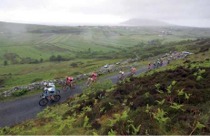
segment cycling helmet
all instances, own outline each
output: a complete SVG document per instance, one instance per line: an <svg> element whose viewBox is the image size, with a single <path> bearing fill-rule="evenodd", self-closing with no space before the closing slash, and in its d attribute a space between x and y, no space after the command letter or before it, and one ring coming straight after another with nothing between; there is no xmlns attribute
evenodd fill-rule
<svg viewBox="0 0 210 136"><path fill-rule="evenodd" d="M55 83L48 83L48 86L52 86L51 87L56 85L53 84Z"/></svg>
<svg viewBox="0 0 210 136"><path fill-rule="evenodd" d="M67 77L67 80L73 81L73 77Z"/></svg>

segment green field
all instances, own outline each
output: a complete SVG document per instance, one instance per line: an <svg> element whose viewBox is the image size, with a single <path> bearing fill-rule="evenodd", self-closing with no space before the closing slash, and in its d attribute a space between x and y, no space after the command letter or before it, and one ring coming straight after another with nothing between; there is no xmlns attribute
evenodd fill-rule
<svg viewBox="0 0 210 136"><path fill-rule="evenodd" d="M127 47L131 47L141 42L146 42L151 41L155 39L159 39L164 42L185 40L188 39L194 39L202 37L210 37L210 29L197 28L173 27L116 27L100 26L96 27L92 26L87 27L83 26L79 27L64 27L46 26L30 25L18 24L0 23L0 62L2 65L4 60L11 61L16 61L12 63L17 63L23 59L28 57L39 60L42 59L46 61L53 55L60 55L66 58L74 58L77 53L90 51L93 52L98 52L101 54L106 53L112 51L116 51L116 52L120 49ZM12 60L15 56L17 60Z"/></svg>

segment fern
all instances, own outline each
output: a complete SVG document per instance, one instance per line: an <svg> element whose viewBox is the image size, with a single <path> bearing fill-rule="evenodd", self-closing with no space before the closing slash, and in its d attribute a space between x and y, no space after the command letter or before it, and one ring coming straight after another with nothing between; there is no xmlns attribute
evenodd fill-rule
<svg viewBox="0 0 210 136"><path fill-rule="evenodd" d="M158 91L160 88L160 84L158 83L159 84L155 84L155 86L157 89Z"/></svg>
<svg viewBox="0 0 210 136"><path fill-rule="evenodd" d="M86 115L84 119L83 127L88 128L86 127L90 127L89 123L88 125L89 121L88 123L89 119Z"/></svg>
<svg viewBox="0 0 210 136"><path fill-rule="evenodd" d="M128 115L128 111L126 110L121 114L123 115L119 114L114 114L114 119L109 119L110 123L109 122L109 126L112 126L110 127L114 126L115 123L121 120L125 121L126 120L127 120Z"/></svg>
<svg viewBox="0 0 210 136"><path fill-rule="evenodd" d="M87 112L92 111L92 108L89 106L87 106L83 108L83 111Z"/></svg>
<svg viewBox="0 0 210 136"><path fill-rule="evenodd" d="M182 90L177 90L177 95L180 96L184 95L184 89L180 89Z"/></svg>
<svg viewBox="0 0 210 136"><path fill-rule="evenodd" d="M170 107L174 109L179 110L179 109L184 110L182 109L183 105L182 104L172 103L172 105Z"/></svg>
<svg viewBox="0 0 210 136"><path fill-rule="evenodd" d="M147 103L145 112L148 113L150 112L151 106L150 107Z"/></svg>
<svg viewBox="0 0 210 136"><path fill-rule="evenodd" d="M197 121L195 126L191 132L190 134L191 136L196 129L201 129L205 127L205 125L200 123L201 122Z"/></svg>
<svg viewBox="0 0 210 136"><path fill-rule="evenodd" d="M115 104L112 104L110 101L109 104L110 106L114 106L113 105Z"/></svg>
<svg viewBox="0 0 210 136"><path fill-rule="evenodd" d="M157 113L153 113L153 116L159 123L164 124L169 120L169 118L164 116L168 113L164 112L165 111L159 108L158 109Z"/></svg>
<svg viewBox="0 0 210 136"><path fill-rule="evenodd" d="M123 115L119 118L122 120L126 120L128 116L128 111L126 110L121 114Z"/></svg>
<svg viewBox="0 0 210 136"><path fill-rule="evenodd" d="M137 128L132 124L131 124L128 126L132 128L132 130L131 134L133 135L137 135L140 131L141 123ZM129 133L130 133L130 132L129 131Z"/></svg>
<svg viewBox="0 0 210 136"><path fill-rule="evenodd" d="M196 72L192 74L195 76L197 76L199 74Z"/></svg>
<svg viewBox="0 0 210 136"><path fill-rule="evenodd" d="M114 114L114 117L116 121L119 121L121 116L120 114Z"/></svg>
<svg viewBox="0 0 210 136"><path fill-rule="evenodd" d="M171 85L174 86L177 82L178 81L172 81Z"/></svg>
<svg viewBox="0 0 210 136"><path fill-rule="evenodd" d="M111 129L108 133L109 136L115 136L116 135L116 131L114 131Z"/></svg>
<svg viewBox="0 0 210 136"><path fill-rule="evenodd" d="M169 85L166 90L167 90L167 93L170 94L171 94L172 89L172 85Z"/></svg>
<svg viewBox="0 0 210 136"><path fill-rule="evenodd" d="M100 112L104 112L105 108L106 107L102 107L101 109L100 107Z"/></svg>
<svg viewBox="0 0 210 136"><path fill-rule="evenodd" d="M161 101L156 100L156 101L158 104L159 105L163 105L165 101L165 99L164 99Z"/></svg>
<svg viewBox="0 0 210 136"><path fill-rule="evenodd" d="M192 94L185 93L185 99L189 100L189 99L191 95Z"/></svg>
<svg viewBox="0 0 210 136"><path fill-rule="evenodd" d="M196 128L199 129L201 129L205 127L205 125L200 123L199 120L196 124Z"/></svg>
<svg viewBox="0 0 210 136"><path fill-rule="evenodd" d="M205 69L201 69L203 70L199 70L199 74L201 75L205 73L206 72Z"/></svg>
<svg viewBox="0 0 210 136"><path fill-rule="evenodd" d="M2 127L4 128L0 128L0 135L7 135L11 133L11 129L8 127Z"/></svg>
<svg viewBox="0 0 210 136"><path fill-rule="evenodd" d="M114 125L117 121L118 120L113 119L109 119L109 125L107 126L113 127Z"/></svg>
<svg viewBox="0 0 210 136"><path fill-rule="evenodd" d="M164 91L160 90L160 84L158 83L159 84L155 84L155 86L157 90L157 92L160 92L158 93L163 94L163 92Z"/></svg>
<svg viewBox="0 0 210 136"><path fill-rule="evenodd" d="M157 90L157 92L159 92L161 94L165 93L161 90Z"/></svg>
<svg viewBox="0 0 210 136"><path fill-rule="evenodd" d="M199 81L204 78L200 75L196 77L196 81Z"/></svg>
<svg viewBox="0 0 210 136"><path fill-rule="evenodd" d="M93 134L94 136L98 136L99 135L95 132L93 132Z"/></svg>
<svg viewBox="0 0 210 136"><path fill-rule="evenodd" d="M150 94L151 93L147 92L144 94L146 98L149 98Z"/></svg>
<svg viewBox="0 0 210 136"><path fill-rule="evenodd" d="M73 124L76 120L76 119L69 116L68 115L67 120L66 118L64 122L67 128L71 128L73 125Z"/></svg>

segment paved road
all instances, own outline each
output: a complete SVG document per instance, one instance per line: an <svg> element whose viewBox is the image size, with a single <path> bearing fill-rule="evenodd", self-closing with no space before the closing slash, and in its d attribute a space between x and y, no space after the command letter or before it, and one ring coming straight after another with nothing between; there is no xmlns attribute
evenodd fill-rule
<svg viewBox="0 0 210 136"><path fill-rule="evenodd" d="M0 127L9 126L16 125L14 124L20 123L26 120L35 118L37 114L38 113L44 109L46 107L40 107L38 103L40 99L40 94L36 94L36 95L31 96L13 101L5 102L1 102L0 105ZM82 92L82 87L83 85L79 86L75 86L77 87L72 91L65 91L67 92L61 91L61 102L65 101L69 97ZM106 78L106 79L110 79L113 83L116 83L118 79L118 75L114 75L116 76L111 76ZM139 74L144 72L148 69L144 68L140 68L142 69L137 70L137 74ZM128 75L128 73L125 74Z"/></svg>

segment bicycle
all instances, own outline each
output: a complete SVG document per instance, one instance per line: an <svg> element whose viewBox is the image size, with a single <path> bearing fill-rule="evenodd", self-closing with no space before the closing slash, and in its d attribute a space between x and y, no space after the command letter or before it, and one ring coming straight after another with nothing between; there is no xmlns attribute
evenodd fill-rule
<svg viewBox="0 0 210 136"><path fill-rule="evenodd" d="M70 83L66 83L64 84L62 89L65 91L69 89L66 88L72 89L75 89L76 85L76 83L77 82L73 81Z"/></svg>
<svg viewBox="0 0 210 136"><path fill-rule="evenodd" d="M60 94L60 90L56 90L55 93L54 93L50 95L49 96L45 90L40 96L42 98L40 99L39 104L41 106L46 106L47 105L49 101L54 102L58 102L59 101L61 97Z"/></svg>
<svg viewBox="0 0 210 136"><path fill-rule="evenodd" d="M119 83L123 81L125 79L125 75L124 74L120 74L120 76L118 76L118 82L116 83Z"/></svg>
<svg viewBox="0 0 210 136"><path fill-rule="evenodd" d="M88 87L97 81L95 80L97 79L92 78L88 78L88 80L86 84Z"/></svg>

